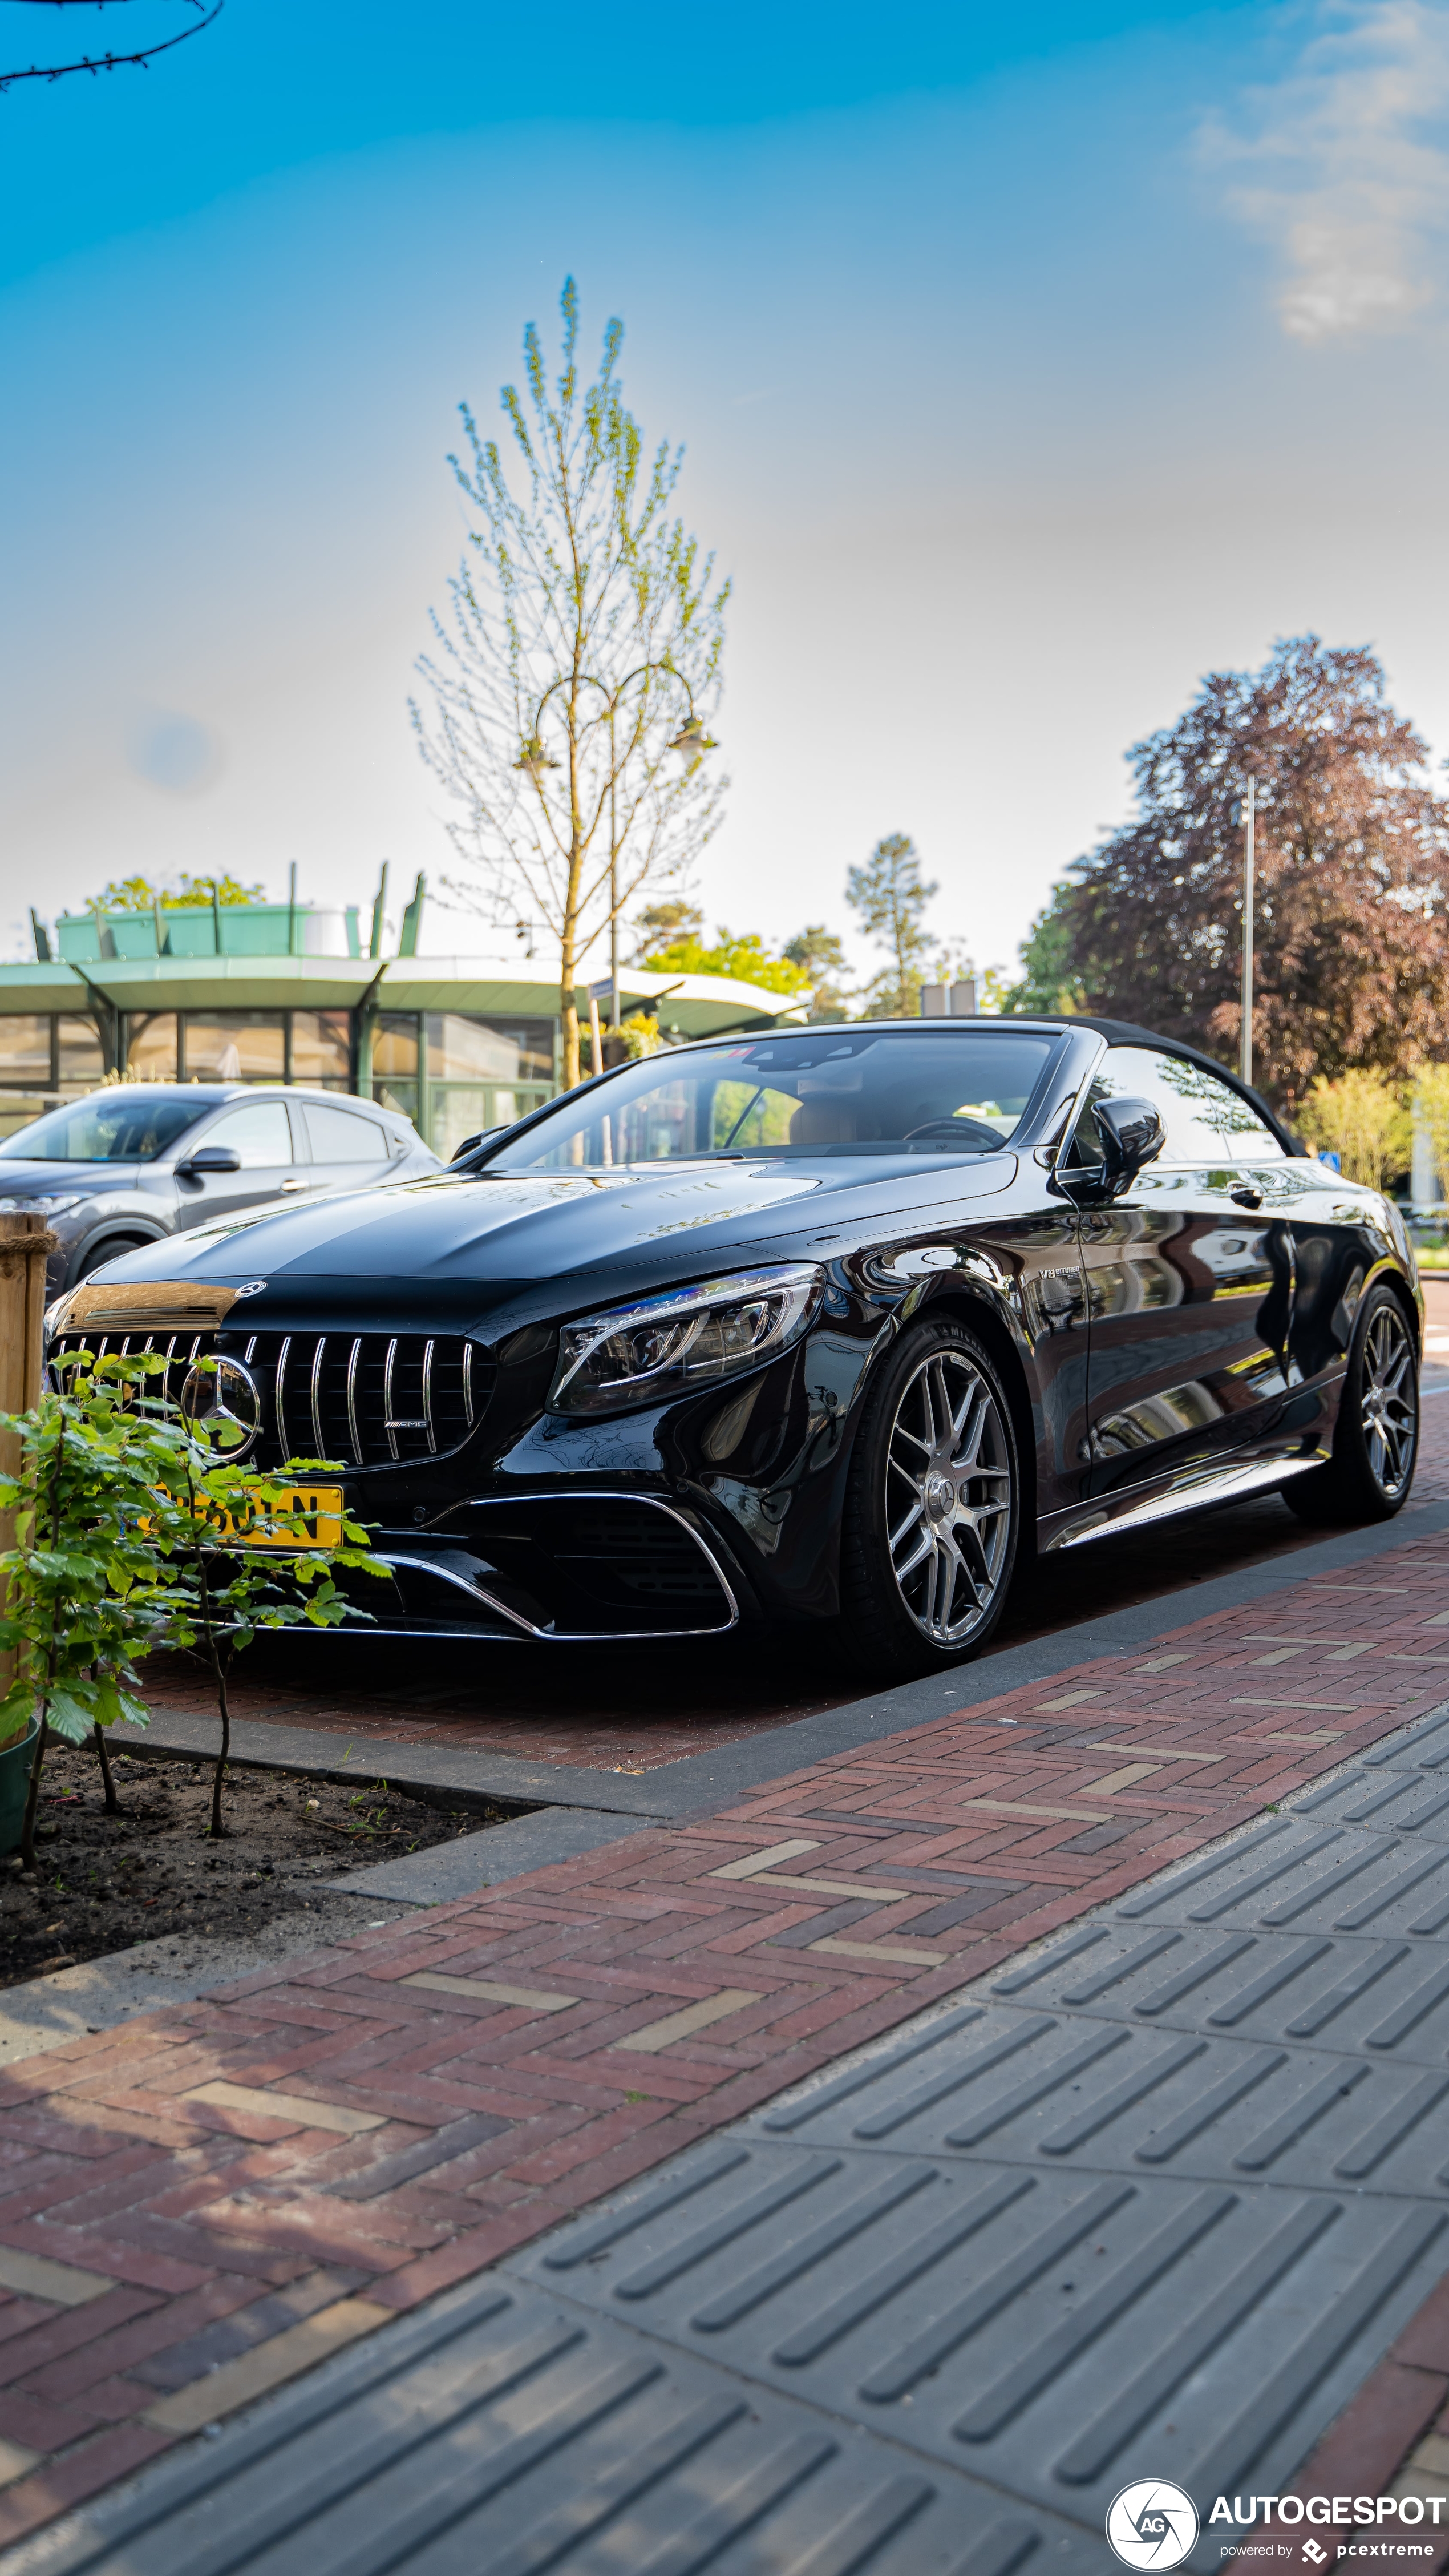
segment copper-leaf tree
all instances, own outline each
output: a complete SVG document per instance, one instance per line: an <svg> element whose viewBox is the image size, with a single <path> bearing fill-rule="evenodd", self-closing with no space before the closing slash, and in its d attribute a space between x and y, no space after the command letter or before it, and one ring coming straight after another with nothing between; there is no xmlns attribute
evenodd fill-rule
<svg viewBox="0 0 1449 2576"><path fill-rule="evenodd" d="M1210 674L1183 716L1132 748L1139 815L1071 868L1022 949L1026 975L1010 996L1016 1009L1073 1009L1111 1015L1193 1043L1236 1066L1240 1040L1242 831L1237 817L1249 778L1256 782L1254 1063L1259 1083L1290 1112L1314 1078L1364 1067L1400 1080L1449 1041L1449 806L1431 785L1424 740L1386 701L1383 667L1367 648L1331 648L1311 634L1279 643L1261 671Z"/></svg>
<svg viewBox="0 0 1449 2576"><path fill-rule="evenodd" d="M571 279L562 290L562 366L551 382L536 326L524 331L525 390L504 386L501 401L510 436L508 460L463 407L470 461L450 460L474 522L447 623L435 618L436 651L418 665L432 692L431 720L412 707L422 753L454 804L450 833L467 869L460 891L477 893L495 925L540 924L559 950L564 1084L579 1080L578 990L588 960L617 945L619 921L647 885L681 876L718 826L723 785L706 757L715 747L707 728L718 703L727 586L671 509L683 454L663 443L649 456L617 381L623 324L608 322L598 374L590 385L578 367L578 295Z"/></svg>

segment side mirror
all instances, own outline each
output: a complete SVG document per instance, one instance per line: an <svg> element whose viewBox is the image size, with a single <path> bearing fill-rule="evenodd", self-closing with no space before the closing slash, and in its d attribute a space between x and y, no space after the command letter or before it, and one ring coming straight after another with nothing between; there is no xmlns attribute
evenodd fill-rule
<svg viewBox="0 0 1449 2576"><path fill-rule="evenodd" d="M202 1145L174 1167L177 1177L202 1177L209 1174L235 1173L242 1168L239 1154L233 1149L220 1145Z"/></svg>
<svg viewBox="0 0 1449 2576"><path fill-rule="evenodd" d="M454 1150L449 1162L456 1164L469 1155L477 1148L495 1137L501 1136L505 1131L504 1125L499 1125L484 1131L480 1131L464 1139Z"/></svg>
<svg viewBox="0 0 1449 2576"><path fill-rule="evenodd" d="M1150 1101L1129 1098L1104 1100L1095 1104L1095 1117L1103 1148L1103 1179L1112 1194L1129 1184L1141 1168L1161 1152L1166 1137L1160 1110Z"/></svg>

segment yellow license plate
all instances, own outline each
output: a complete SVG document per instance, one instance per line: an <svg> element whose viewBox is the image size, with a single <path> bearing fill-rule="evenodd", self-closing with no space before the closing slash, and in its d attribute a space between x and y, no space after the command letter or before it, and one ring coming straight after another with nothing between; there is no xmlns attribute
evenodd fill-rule
<svg viewBox="0 0 1449 2576"><path fill-rule="evenodd" d="M242 1545L298 1552L309 1546L334 1547L342 1544L343 1490L333 1485L278 1486L269 1516L261 1499L266 1488L256 1487L257 1505L264 1518L284 1513L295 1517L304 1525L298 1535L256 1529L245 1517L228 1514L218 1534L236 1538Z"/></svg>

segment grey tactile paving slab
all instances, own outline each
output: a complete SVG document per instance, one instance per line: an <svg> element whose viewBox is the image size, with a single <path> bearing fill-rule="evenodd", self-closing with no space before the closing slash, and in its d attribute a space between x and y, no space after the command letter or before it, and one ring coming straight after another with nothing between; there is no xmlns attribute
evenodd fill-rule
<svg viewBox="0 0 1449 2576"><path fill-rule="evenodd" d="M833 2415L885 2427L922 2456L966 2462L992 2485L1099 2532L1110 2497L1131 2475L1171 2475L1197 2495L1284 2484L1449 2264L1449 1850L1396 1824L1434 1785L1449 1748L1446 1710L1255 1827L1078 1926L834 2075L775 2105L509 2265L688 2351L717 2353L753 2385L796 2390Z"/></svg>
<svg viewBox="0 0 1449 2576"><path fill-rule="evenodd" d="M370 2576L546 2576L697 2576L910 2576L1097 2576L1102 2545L1057 2516L1031 2511L952 2466L926 2461L891 2440L743 2382L735 2374L534 2286L495 2279L433 2304L231 2429L107 2499L79 2525L57 2527L6 2557L16 2576Z"/></svg>
<svg viewBox="0 0 1449 2576"><path fill-rule="evenodd" d="M1449 1843L1420 1821L1449 1779L1448 1707L1246 1830L1130 1895L506 2262L487 2280L429 2305L5 2559L6 2576L474 2576L694 2576L1040 2576L1101 2570L1105 2507L1130 2477L1175 2477L1206 2506L1217 2492L1281 2490L1449 2265ZM1218 2541L1204 2534L1193 2567L1216 2566Z"/></svg>

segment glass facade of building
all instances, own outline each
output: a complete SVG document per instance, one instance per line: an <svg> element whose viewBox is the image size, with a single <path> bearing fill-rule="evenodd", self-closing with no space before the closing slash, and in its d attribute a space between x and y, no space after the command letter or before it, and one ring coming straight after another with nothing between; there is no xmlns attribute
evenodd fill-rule
<svg viewBox="0 0 1449 2576"><path fill-rule="evenodd" d="M216 1010L125 1014L125 1060L128 1073L146 1080L291 1082L344 1091L352 1087L352 1013L346 1010Z"/></svg>
<svg viewBox="0 0 1449 2576"><path fill-rule="evenodd" d="M370 1095L409 1117L445 1161L467 1134L510 1121L550 1098L555 1090L555 1023L542 1019L507 1019L450 1011L380 1012L371 1015ZM280 1008L129 1011L118 1015L117 1045L127 1075L142 1081L286 1083L347 1093L357 1086L359 1064L357 1010ZM0 1006L0 1133L11 1133L57 1102L81 1096L105 1080L107 1060L99 1019L72 1013L7 1012Z"/></svg>
<svg viewBox="0 0 1449 2576"><path fill-rule="evenodd" d="M445 1162L466 1136L510 1121L550 1098L556 1089L554 1024L543 1020L506 1021L453 1012L379 1013L372 1041L372 1096L409 1116Z"/></svg>

